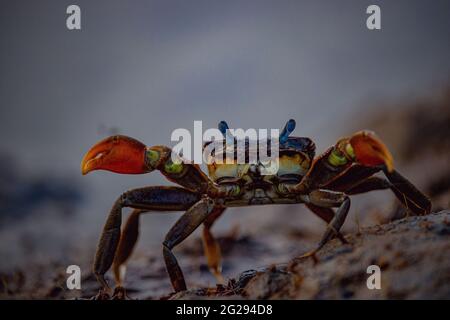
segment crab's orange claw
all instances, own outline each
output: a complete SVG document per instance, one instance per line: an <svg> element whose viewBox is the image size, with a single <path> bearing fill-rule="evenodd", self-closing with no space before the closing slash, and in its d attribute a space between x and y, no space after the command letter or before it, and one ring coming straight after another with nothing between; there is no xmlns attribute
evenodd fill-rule
<svg viewBox="0 0 450 320"><path fill-rule="evenodd" d="M132 138L125 136L117 135L106 138L94 145L85 155L81 163L81 170L83 175L95 170L108 170L116 173L129 174L138 174L145 173L149 171L145 163L145 156L146 146L142 143Z"/></svg>
<svg viewBox="0 0 450 320"><path fill-rule="evenodd" d="M394 168L393 162L393 158L390 152L384 144L373 132L364 130L356 133L351 137L349 141L352 147L357 161L363 165L368 166L375 166L384 164L389 172L392 172Z"/></svg>

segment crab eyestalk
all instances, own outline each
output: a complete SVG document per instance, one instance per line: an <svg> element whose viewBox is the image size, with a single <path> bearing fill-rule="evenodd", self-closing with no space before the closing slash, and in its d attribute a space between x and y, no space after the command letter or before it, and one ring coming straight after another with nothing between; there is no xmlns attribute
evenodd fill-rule
<svg viewBox="0 0 450 320"><path fill-rule="evenodd" d="M354 156L359 163L366 166L375 166L384 165L389 172L394 171L393 158L390 152L383 142L376 136L374 132L364 130L357 133L350 137L349 141L351 148L347 150L346 149L347 153L354 153Z"/></svg>
<svg viewBox="0 0 450 320"><path fill-rule="evenodd" d="M294 119L289 119L291 120L288 120L285 126L281 132L279 138L279 142L282 144L286 143L289 137L289 136L294 130L296 126L296 123Z"/></svg>
<svg viewBox="0 0 450 320"><path fill-rule="evenodd" d="M97 143L86 153L81 163L81 170L83 175L95 170L105 170L123 174L141 174L151 171L145 161L147 147L142 143L132 138L126 136L116 135L107 138Z"/></svg>

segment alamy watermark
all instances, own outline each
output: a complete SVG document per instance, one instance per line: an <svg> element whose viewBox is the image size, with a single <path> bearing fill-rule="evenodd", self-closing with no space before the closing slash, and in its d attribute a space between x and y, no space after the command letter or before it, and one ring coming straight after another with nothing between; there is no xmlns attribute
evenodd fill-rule
<svg viewBox="0 0 450 320"><path fill-rule="evenodd" d="M280 136L279 129L256 129L252 128L245 130L240 128L231 130L225 122L221 122L218 128L209 128L203 132L203 126L202 121L194 121L194 125L193 136L188 129L182 128L175 129L171 135L171 141L177 143L172 149L172 162L177 163L183 162L186 163L203 164L202 163L210 164L214 163L219 164L241 164L258 165L262 175L272 175L277 173L279 168L279 143Z"/></svg>
<svg viewBox="0 0 450 320"><path fill-rule="evenodd" d="M70 4L66 9L66 14L68 15L66 19L66 26L68 30L81 30L81 10L80 6L75 4ZM381 9L379 5L369 5L366 9L365 13L369 15L366 20L366 25L367 29L372 30L381 30Z"/></svg>
<svg viewBox="0 0 450 320"><path fill-rule="evenodd" d="M380 290L381 288L381 270L379 266L377 265L370 265L369 267L368 265L366 272L371 275L367 278L366 285L369 290L373 290L375 289Z"/></svg>
<svg viewBox="0 0 450 320"><path fill-rule="evenodd" d="M77 265L69 265L66 270L66 273L69 275L66 281L66 285L69 290L80 290L81 288L81 268Z"/></svg>
<svg viewBox="0 0 450 320"><path fill-rule="evenodd" d="M81 290L81 268L77 265L69 265L66 270L66 272L68 275L66 282L67 289L72 290ZM369 290L381 290L381 268L377 265L369 265L366 270L369 275L366 281L366 285Z"/></svg>

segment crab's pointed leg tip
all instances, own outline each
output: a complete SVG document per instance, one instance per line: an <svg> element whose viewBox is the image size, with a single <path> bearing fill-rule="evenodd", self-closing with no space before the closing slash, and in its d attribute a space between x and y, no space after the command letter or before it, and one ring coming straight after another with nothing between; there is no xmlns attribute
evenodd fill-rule
<svg viewBox="0 0 450 320"><path fill-rule="evenodd" d="M316 254L319 251L318 250L314 250L307 252L300 256L295 258L294 260L297 262L299 262L306 259L311 258L312 258L315 263L318 261Z"/></svg>

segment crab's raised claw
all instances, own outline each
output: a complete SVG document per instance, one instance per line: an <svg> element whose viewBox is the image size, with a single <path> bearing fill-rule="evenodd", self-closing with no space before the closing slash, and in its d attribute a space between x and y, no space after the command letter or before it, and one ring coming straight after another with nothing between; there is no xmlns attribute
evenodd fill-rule
<svg viewBox="0 0 450 320"><path fill-rule="evenodd" d="M371 131L364 130L358 132L351 136L349 140L352 150L345 150L349 153L353 153L359 163L365 166L373 167L376 166L385 166L388 172L394 171L393 158L390 152L383 142Z"/></svg>
<svg viewBox="0 0 450 320"><path fill-rule="evenodd" d="M81 170L83 175L95 170L105 170L125 174L142 174L150 171L145 161L146 146L137 140L126 136L116 135L107 138L94 145L85 155L81 163Z"/></svg>

